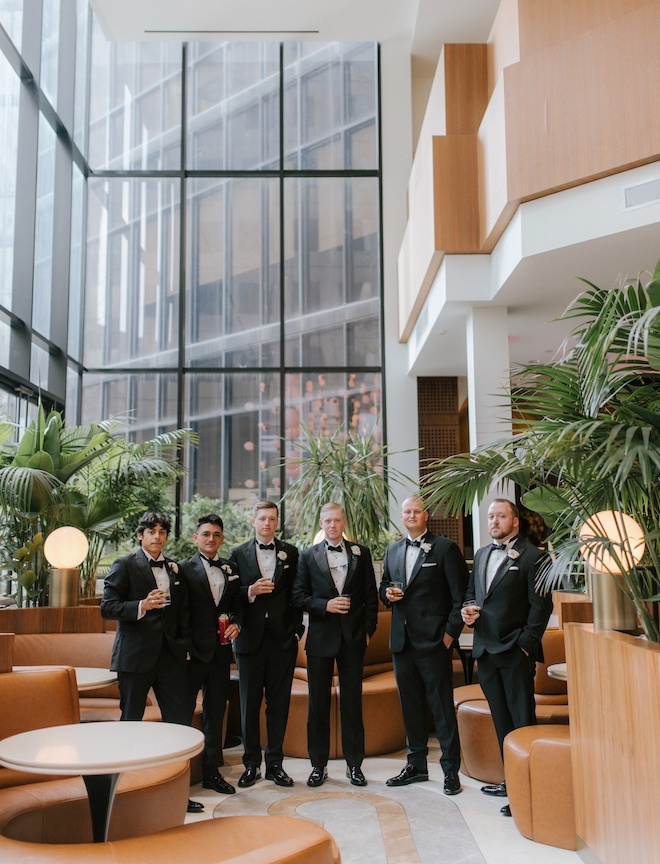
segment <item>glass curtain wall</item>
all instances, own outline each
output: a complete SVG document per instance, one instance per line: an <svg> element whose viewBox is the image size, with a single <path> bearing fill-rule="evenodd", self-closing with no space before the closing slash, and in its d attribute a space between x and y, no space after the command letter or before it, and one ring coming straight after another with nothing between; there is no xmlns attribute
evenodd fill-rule
<svg viewBox="0 0 660 864"><path fill-rule="evenodd" d="M321 435L351 428L381 436L381 287L377 45L370 43L108 43L92 15L87 150L89 172L85 210L86 239L84 252L74 245L71 291L82 291L84 311L81 381L69 380L71 398L79 399L81 423L121 415L130 438L140 441L177 426L191 426L199 436L199 446L188 450L182 500L197 494L248 503L258 497L280 498L296 467L282 464L282 457L294 458L302 423ZM74 194L74 216L83 211ZM83 289L74 274L84 269ZM69 341L74 356L79 344Z"/></svg>
<svg viewBox="0 0 660 864"><path fill-rule="evenodd" d="M260 495L278 499L296 472L291 463L303 423L319 435L350 428L381 435L381 256L377 46L371 43L221 42L107 43L87 0L0 0L0 409L25 425L40 393L47 406L64 407L72 423L124 416L127 434L137 441L184 424L199 433L200 445L186 453L187 476L181 487L183 500L197 493L246 503Z"/></svg>

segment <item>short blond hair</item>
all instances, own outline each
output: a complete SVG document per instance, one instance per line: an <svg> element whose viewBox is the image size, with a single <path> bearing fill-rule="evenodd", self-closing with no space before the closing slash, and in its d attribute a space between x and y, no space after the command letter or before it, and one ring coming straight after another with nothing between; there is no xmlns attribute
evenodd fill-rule
<svg viewBox="0 0 660 864"><path fill-rule="evenodd" d="M326 513L332 510L339 510L342 514L345 519L346 517L345 511L342 506L335 502L328 502L321 507L320 514L320 518L322 519Z"/></svg>

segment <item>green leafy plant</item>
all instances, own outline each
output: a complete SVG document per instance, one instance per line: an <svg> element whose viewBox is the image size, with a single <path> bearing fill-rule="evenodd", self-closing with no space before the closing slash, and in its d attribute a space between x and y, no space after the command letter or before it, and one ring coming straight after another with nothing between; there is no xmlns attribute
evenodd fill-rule
<svg viewBox="0 0 660 864"><path fill-rule="evenodd" d="M517 433L465 454L430 463L424 491L431 506L444 506L451 514L467 513L494 486L512 482L521 486L523 505L541 514L549 527L553 559L542 575L543 588L550 590L567 575L583 575L585 566L580 550L586 544L578 537L581 526L598 511L611 510L630 514L643 528L647 551L639 566L630 566L626 553L627 537L621 544L596 536L587 545L597 556L608 550L622 566L621 584L633 603L649 640L660 641L660 631L647 602L657 598L660 567L660 263L649 281L605 290L587 282L589 289L570 306L561 318L579 321L556 360L543 364L528 364L515 369L506 404L512 412Z"/></svg>
<svg viewBox="0 0 660 864"><path fill-rule="evenodd" d="M372 548L381 547L383 538L393 525L390 517L389 498L393 481L411 489L415 488L414 482L401 472L385 465L392 453L387 446L378 444L373 435L361 435L352 431L347 434L341 427L328 436L315 436L306 426L301 425L301 438L295 443L300 453L298 458L286 460L287 471L297 471L297 476L284 495L287 523L303 544L310 543L318 530L321 507L327 502L335 502L341 505L346 513L348 537Z"/></svg>

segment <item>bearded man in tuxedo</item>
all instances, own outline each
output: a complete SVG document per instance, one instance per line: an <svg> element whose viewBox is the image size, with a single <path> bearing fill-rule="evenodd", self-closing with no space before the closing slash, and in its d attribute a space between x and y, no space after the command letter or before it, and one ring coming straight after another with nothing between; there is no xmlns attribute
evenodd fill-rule
<svg viewBox="0 0 660 864"><path fill-rule="evenodd" d="M298 561L298 548L275 537L280 511L272 501L259 501L254 505L252 522L256 537L230 550L230 559L238 568L245 626L233 644L238 666L245 770L237 784L242 788L252 786L261 775L260 710L264 696L266 704L267 746L265 752L265 779L284 787L293 787L293 781L283 769L283 743L289 712L290 696L298 643L304 631L301 610L292 606L292 588Z"/></svg>
<svg viewBox="0 0 660 864"><path fill-rule="evenodd" d="M390 645L406 731L408 750L407 763L399 774L386 782L390 786L403 786L428 780L428 731L427 700L431 708L442 753L440 762L444 772L444 794L453 795L462 792L459 777L460 749L452 686L452 659L453 643L462 630L461 606L468 579L467 566L458 546L446 537L433 535L427 528L429 514L422 499L411 495L402 502L401 518L408 536L388 546L384 560L380 596L385 605L392 608Z"/></svg>
<svg viewBox="0 0 660 864"><path fill-rule="evenodd" d="M353 786L365 786L367 782L361 769L364 753L364 730L362 714L362 686L363 660L367 645L377 626L377 592L370 550L363 545L346 541L343 536L347 523L343 508L334 502L322 506L320 524L324 534L324 540L300 553L293 593L293 603L309 615L309 628L306 644L308 676L308 747L312 769L306 785L313 787L321 786L327 777L327 763L329 758L331 691L335 661L339 675L342 746L347 765L346 774Z"/></svg>
<svg viewBox="0 0 660 864"><path fill-rule="evenodd" d="M488 512L488 529L493 542L477 551L462 611L463 622L474 629L473 657L477 658L479 681L490 707L501 751L507 734L517 728L536 724L534 692L535 662L543 660L541 640L552 611L552 597L541 595L536 589L536 580L546 554L519 533L520 520L517 506L506 499L496 498L490 506ZM482 786L482 793L499 797L506 797L506 781L500 784ZM512 815L506 804L500 811L506 816Z"/></svg>

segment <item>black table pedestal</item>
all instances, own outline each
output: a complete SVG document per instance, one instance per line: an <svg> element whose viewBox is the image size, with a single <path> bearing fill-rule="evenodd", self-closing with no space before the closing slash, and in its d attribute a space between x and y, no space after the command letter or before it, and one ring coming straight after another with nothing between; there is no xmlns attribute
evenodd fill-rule
<svg viewBox="0 0 660 864"><path fill-rule="evenodd" d="M82 776L87 790L91 814L93 836L93 843L106 842L108 832L110 817L116 789L121 773L116 774L94 775Z"/></svg>

